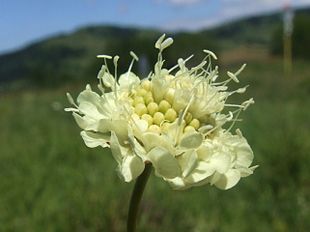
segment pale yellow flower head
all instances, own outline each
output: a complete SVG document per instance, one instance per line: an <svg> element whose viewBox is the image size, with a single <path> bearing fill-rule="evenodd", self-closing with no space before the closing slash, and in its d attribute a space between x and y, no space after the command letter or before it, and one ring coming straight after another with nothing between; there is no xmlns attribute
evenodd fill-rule
<svg viewBox="0 0 310 232"><path fill-rule="evenodd" d="M239 82L237 78L244 66L235 73L228 72L228 79L218 82L218 67L213 68L211 64L212 59L217 59L214 53L204 49L205 57L201 63L194 67L188 68L185 63L192 57L178 60L177 65L169 69L163 67L164 61L161 53L174 42L171 38L166 38L164 34L156 43L155 47L159 50L158 59L153 71L146 78L141 79L131 71L134 61L138 61L138 57L132 52L130 53L133 59L127 72L118 76L117 69L118 56L112 57L104 55L97 56L104 59L104 64L98 74L100 95L93 91L89 85L77 98L77 104L68 93L69 102L75 107L65 109L73 112L73 116L82 130L81 135L87 147L109 147L118 165L117 169L121 177L127 182L134 180L143 172L146 163L151 163L155 170L155 174L165 180L175 189L183 189L208 183L222 189L228 189L236 185L240 178L252 174L255 167L250 167L253 159L253 153L245 138L241 134L240 130L236 130L236 135L232 134L231 130L241 111L245 110L250 104L254 103L253 98L240 104L226 104L227 98L233 94L245 92L246 87L231 91L227 86L230 81ZM108 66L109 59L113 61L115 68L114 74L110 73Z"/></svg>

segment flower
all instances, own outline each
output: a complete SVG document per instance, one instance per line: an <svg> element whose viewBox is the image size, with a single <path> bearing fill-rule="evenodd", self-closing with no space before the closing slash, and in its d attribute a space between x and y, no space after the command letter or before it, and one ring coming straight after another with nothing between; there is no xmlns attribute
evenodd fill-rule
<svg viewBox="0 0 310 232"><path fill-rule="evenodd" d="M110 148L118 165L117 170L121 177L127 182L134 180L143 172L146 163L151 163L155 170L155 174L165 180L175 189L182 189L205 184L210 184L222 189L228 189L236 185L240 178L252 174L256 166L250 168L253 158L253 151L239 130L232 134L231 130L240 113L253 103L253 98L240 104L228 104L226 99L233 94L245 92L246 86L233 91L228 90L227 84L231 81L240 82L237 78L244 66L235 73L228 72L228 79L217 83L218 67L212 68L211 63L212 59L218 59L210 50L203 50L206 56L200 64L191 68L186 67L186 63L192 56L184 60L179 58L177 65L169 69L163 68L164 61L162 55L163 50L172 44L173 40L162 35L154 46L159 50L157 62L148 77L142 80L131 71L134 61L138 61L138 57L132 52L129 52L133 58L127 72L117 77L117 70L118 56L113 57L115 72L113 76L110 72L107 63L113 58L104 54L97 57L104 59L104 64L98 74L100 94L95 93L89 85L79 94L76 104L69 93L67 94L69 101L74 107L65 109L71 111L77 123L82 130L81 135L86 145L91 148L97 147ZM228 129L223 129L226 124L230 124ZM237 109L231 112L227 108Z"/></svg>

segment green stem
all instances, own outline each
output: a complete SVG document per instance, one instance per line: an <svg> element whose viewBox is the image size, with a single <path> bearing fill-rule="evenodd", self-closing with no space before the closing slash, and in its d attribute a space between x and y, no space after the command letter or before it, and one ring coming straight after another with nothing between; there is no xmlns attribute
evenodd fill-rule
<svg viewBox="0 0 310 232"><path fill-rule="evenodd" d="M139 207L143 193L144 190L148 179L151 173L152 169L152 165L149 163L148 165L147 163L143 172L137 179L131 197L129 209L128 213L127 226L127 232L135 232L137 218Z"/></svg>

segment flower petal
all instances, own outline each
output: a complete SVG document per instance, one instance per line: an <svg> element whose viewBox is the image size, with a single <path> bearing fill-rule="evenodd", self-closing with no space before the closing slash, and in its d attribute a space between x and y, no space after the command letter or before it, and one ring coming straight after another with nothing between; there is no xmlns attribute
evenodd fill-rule
<svg viewBox="0 0 310 232"><path fill-rule="evenodd" d="M98 124L98 131L105 133L105 132L110 131L114 131L120 141L121 145L122 144L127 140L128 136L128 122L124 120L119 120L105 119L101 119Z"/></svg>
<svg viewBox="0 0 310 232"><path fill-rule="evenodd" d="M114 89L115 81L114 76L102 70L106 69L105 68L103 65L102 68L100 71L102 71L102 73L99 72L98 77L102 79L102 81L105 86L105 87L109 88Z"/></svg>
<svg viewBox="0 0 310 232"><path fill-rule="evenodd" d="M128 131L128 138L130 145L132 148L134 153L141 158L144 162L147 161L148 161L148 159L146 155L146 151L144 147L140 144L134 136L133 132L130 127Z"/></svg>
<svg viewBox="0 0 310 232"><path fill-rule="evenodd" d="M202 144L203 138L202 134L195 132L191 132L193 133L186 133L181 140L179 146L188 149L192 149L197 148Z"/></svg>
<svg viewBox="0 0 310 232"><path fill-rule="evenodd" d="M220 188L221 189L226 190L231 188L237 184L241 177L239 171L234 169L232 169L227 172L227 173L220 175L219 179L214 183L216 187Z"/></svg>
<svg viewBox="0 0 310 232"><path fill-rule="evenodd" d="M181 155L177 158L182 170L182 173L184 177L188 176L192 170L196 167L197 163L197 154L194 150L190 150Z"/></svg>
<svg viewBox="0 0 310 232"><path fill-rule="evenodd" d="M125 89L129 90L133 87L139 84L140 82L140 78L133 73L131 72L127 72L121 75L120 76L118 81L121 89Z"/></svg>
<svg viewBox="0 0 310 232"><path fill-rule="evenodd" d="M227 172L231 165L231 158L229 154L223 153L217 153L213 155L209 162L210 164L217 172L222 174Z"/></svg>
<svg viewBox="0 0 310 232"><path fill-rule="evenodd" d="M159 146L169 151L169 153L173 154L175 153L173 147L173 145L169 138L162 135L161 136L157 134L151 132L147 132L145 133L144 133L142 138L142 142L146 150L149 151L154 148Z"/></svg>
<svg viewBox="0 0 310 232"><path fill-rule="evenodd" d="M169 152L169 151L162 147L154 147L147 155L148 157L152 163L154 167L156 172L158 175L169 179L174 178L181 175L181 169L177 161Z"/></svg>
<svg viewBox="0 0 310 232"><path fill-rule="evenodd" d="M102 114L100 113L98 109L101 108L101 98L98 94L94 92L90 89L86 88L86 90L85 90L79 94L78 99L77 97L78 108L83 114L92 116L94 118L98 119L102 118Z"/></svg>
<svg viewBox="0 0 310 232"><path fill-rule="evenodd" d="M237 155L236 160L236 166L244 167L248 167L250 166L252 162L254 157L253 152L249 145L248 146L247 142L244 142L242 145L237 147L236 150Z"/></svg>
<svg viewBox="0 0 310 232"><path fill-rule="evenodd" d="M128 151L126 148L121 146L117 137L114 131L111 131L111 135L110 144L111 151L114 158L117 162L120 166L121 165L123 157L125 157L127 155Z"/></svg>
<svg viewBox="0 0 310 232"><path fill-rule="evenodd" d="M186 183L191 184L193 184L198 183L202 181L208 177L214 174L215 170L213 166L208 163L201 161L200 160L197 164L197 166L190 174L186 179Z"/></svg>
<svg viewBox="0 0 310 232"><path fill-rule="evenodd" d="M145 166L144 162L137 156L135 155L128 155L130 156L126 156L123 160L123 162L120 169L120 172L125 182L129 182L134 179L138 177L143 171Z"/></svg>
<svg viewBox="0 0 310 232"><path fill-rule="evenodd" d="M87 131L83 131L82 130L81 135L87 147L93 148L99 146L104 147L102 148L109 147L109 145L108 143L110 139L110 135L102 134Z"/></svg>
<svg viewBox="0 0 310 232"><path fill-rule="evenodd" d="M184 179L180 177L178 177L171 179L167 180L171 187L176 190L181 190L185 189L187 185L186 184L184 181Z"/></svg>
<svg viewBox="0 0 310 232"><path fill-rule="evenodd" d="M81 129L85 129L88 125L89 124L87 120L86 120L81 116L78 114L74 112L75 113L72 113L73 116L76 122Z"/></svg>

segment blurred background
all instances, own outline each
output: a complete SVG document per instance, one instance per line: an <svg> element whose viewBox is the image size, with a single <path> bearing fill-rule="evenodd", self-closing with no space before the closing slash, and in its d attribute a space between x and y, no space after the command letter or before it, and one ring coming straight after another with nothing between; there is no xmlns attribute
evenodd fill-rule
<svg viewBox="0 0 310 232"><path fill-rule="evenodd" d="M1 0L0 5L0 214L0 231L125 231L128 203L134 183L124 184L115 173L116 164L109 150L86 148L79 134L80 130L70 114L64 112L63 108L69 106L64 93L70 92L75 98L88 82L96 89L97 75L102 61L96 58L97 54L121 55L120 70L127 70L129 59L129 51L133 49L140 58L140 63L133 68L142 78L151 70L156 58L155 41L163 32L174 38L175 44L164 53L167 68L173 66L178 58L196 54L191 64L196 64L201 58L203 48L217 52L219 59L215 64L220 66L220 75L224 79L228 70L235 71L244 63L248 65L240 77L242 85L250 84L247 93L232 99L239 102L252 97L257 101L242 116L243 122L237 124L253 148L255 156L254 163L260 166L252 176L241 180L237 186L227 192L208 186L198 187L185 191L174 191L163 181L153 175L149 181L142 205L139 231L310 231L310 68L310 0L251 0L171 0L131 1L125 0L107 1L99 0L37 1Z"/></svg>

